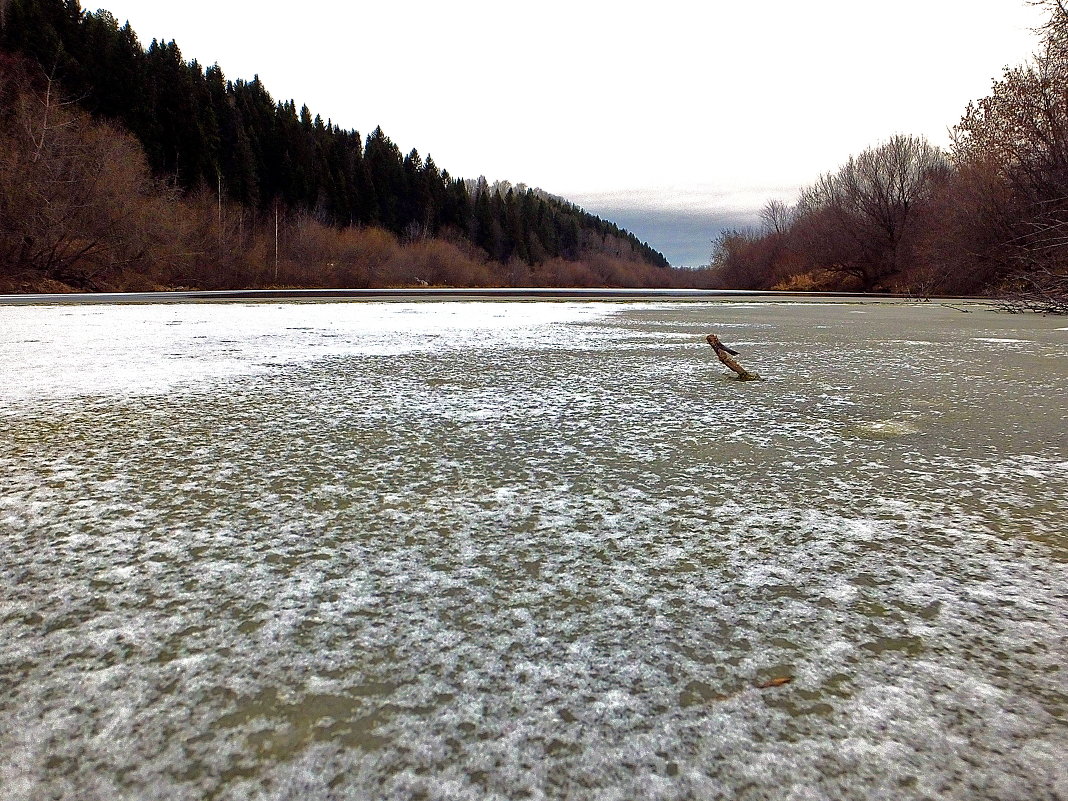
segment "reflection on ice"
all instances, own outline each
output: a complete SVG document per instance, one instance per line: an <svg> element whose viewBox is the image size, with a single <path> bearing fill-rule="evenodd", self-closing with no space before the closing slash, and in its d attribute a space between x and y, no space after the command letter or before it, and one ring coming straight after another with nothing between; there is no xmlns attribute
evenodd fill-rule
<svg viewBox="0 0 1068 801"><path fill-rule="evenodd" d="M0 350L13 357L39 340L0 380L0 637L0 784L10 799L217 798L1066 798L1068 603L1064 590L1068 477L1063 401L1068 382L1063 335L1044 319L891 307L851 310L817 306L507 304L120 307L103 309L1 309ZM723 382L703 334L726 327L767 383ZM979 338L1027 338L1021 369L1036 377L1027 395L1000 379L1000 356ZM905 324L925 352L922 372L896 336Z"/></svg>

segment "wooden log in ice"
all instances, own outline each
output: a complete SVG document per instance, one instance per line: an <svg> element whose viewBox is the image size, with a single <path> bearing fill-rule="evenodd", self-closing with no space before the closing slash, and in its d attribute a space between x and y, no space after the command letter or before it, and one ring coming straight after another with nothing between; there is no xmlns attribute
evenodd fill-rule
<svg viewBox="0 0 1068 801"><path fill-rule="evenodd" d="M737 352L725 346L718 338L715 334L709 334L705 339L713 349L721 362L726 366L737 374L739 380L759 380L759 375L747 371L736 361L732 358Z"/></svg>

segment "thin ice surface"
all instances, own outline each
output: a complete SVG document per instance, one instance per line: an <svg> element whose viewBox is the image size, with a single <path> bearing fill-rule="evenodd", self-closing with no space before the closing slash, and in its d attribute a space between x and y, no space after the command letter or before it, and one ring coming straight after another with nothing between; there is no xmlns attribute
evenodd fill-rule
<svg viewBox="0 0 1068 801"><path fill-rule="evenodd" d="M710 305L609 307L542 304L326 305L202 306L75 310L2 310L4 347L17 354L35 337L44 352L0 377L8 407L0 422L0 778L4 798L637 798L1054 799L1068 797L1065 659L1068 655L1065 335L1044 319L915 307ZM94 336L109 347L106 365L139 364L120 380L83 378L81 357L48 352ZM702 340L714 329L767 381L731 381ZM158 354L185 367L177 376L157 366ZM63 356L63 374L30 375Z"/></svg>
<svg viewBox="0 0 1068 801"><path fill-rule="evenodd" d="M169 390L184 383L266 372L274 368L333 356L380 355L425 352L489 342L534 345L530 339L552 334L552 324L596 315L596 307L578 304L516 304L507 312L492 303L415 304L402 303L367 306L323 303L251 304L169 304L153 305L17 307L0 308L0 357L7 374L0 382L0 400L11 402L92 394L147 394Z"/></svg>

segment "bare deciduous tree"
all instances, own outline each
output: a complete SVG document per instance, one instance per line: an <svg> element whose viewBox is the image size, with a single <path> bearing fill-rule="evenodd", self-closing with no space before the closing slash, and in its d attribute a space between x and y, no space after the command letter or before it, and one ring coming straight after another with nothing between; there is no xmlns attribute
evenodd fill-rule
<svg viewBox="0 0 1068 801"><path fill-rule="evenodd" d="M1049 306L1047 299L1065 291L1064 275L1068 274L1068 90L1068 14L1064 0L1043 0L1037 3L1051 13L1042 31L1042 48L1030 63L1006 70L987 97L970 105L954 130L954 155L959 172L971 171L991 175L992 192L1000 189L1006 200L984 220L987 229L1000 232L996 242L984 251L984 256L998 261L1003 279L1013 295L1032 291L1038 304Z"/></svg>
<svg viewBox="0 0 1068 801"><path fill-rule="evenodd" d="M35 273L86 288L94 288L94 275L137 259L144 246L143 206L137 202L148 187L148 174L140 146L129 136L104 123L94 122L60 97L51 75L33 75L29 67L8 63L0 89L0 105L6 109L0 127L0 265L10 274Z"/></svg>
<svg viewBox="0 0 1068 801"><path fill-rule="evenodd" d="M835 173L828 173L800 194L795 220L808 260L816 266L853 278L862 290L871 290L904 268L910 259L910 237L916 207L928 198L934 182L946 173L949 164L941 150L920 137L899 135L852 158Z"/></svg>
<svg viewBox="0 0 1068 801"><path fill-rule="evenodd" d="M760 212L760 217L763 230L765 234L785 234L794 220L794 210L790 205L779 199L772 199L767 202Z"/></svg>

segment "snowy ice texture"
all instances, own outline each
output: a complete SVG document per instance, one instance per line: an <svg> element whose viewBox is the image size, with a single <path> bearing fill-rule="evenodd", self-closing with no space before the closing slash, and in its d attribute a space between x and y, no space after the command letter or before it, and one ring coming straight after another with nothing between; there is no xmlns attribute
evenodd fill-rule
<svg viewBox="0 0 1068 801"><path fill-rule="evenodd" d="M1044 318L880 305L444 303L440 304L303 304L0 308L0 798L101 799L1061 799L1068 798L1068 587L1068 474L1066 334ZM703 338L712 329L768 380L741 384L725 376Z"/></svg>

